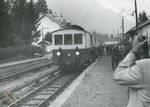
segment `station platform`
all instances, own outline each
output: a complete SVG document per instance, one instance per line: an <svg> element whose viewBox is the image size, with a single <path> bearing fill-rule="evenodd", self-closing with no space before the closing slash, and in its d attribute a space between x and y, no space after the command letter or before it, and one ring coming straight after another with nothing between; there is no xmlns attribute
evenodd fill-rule
<svg viewBox="0 0 150 107"><path fill-rule="evenodd" d="M33 58L25 59L26 60L13 61L5 63L0 64L0 69L4 67L15 65L23 63L26 63L32 61L36 61L41 59L45 59L43 58L48 59L46 58L50 59L53 58L49 55L45 55L47 56Z"/></svg>
<svg viewBox="0 0 150 107"><path fill-rule="evenodd" d="M104 57L100 59L99 59L95 62L82 73L66 90L48 107L126 107L128 102L128 89L129 88L120 86L115 83L114 84L113 78L112 76L114 71L112 70L111 65L111 61L110 57Z"/></svg>

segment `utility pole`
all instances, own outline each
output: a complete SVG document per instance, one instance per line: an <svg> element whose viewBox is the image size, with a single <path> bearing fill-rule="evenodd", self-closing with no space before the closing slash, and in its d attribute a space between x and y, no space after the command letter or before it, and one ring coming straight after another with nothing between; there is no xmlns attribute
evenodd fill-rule
<svg viewBox="0 0 150 107"><path fill-rule="evenodd" d="M125 10L124 9L120 11L122 12L118 13L121 15L121 22L122 20L121 24L122 23L121 27L122 31L122 38L124 39L125 34L124 33L124 17L123 13Z"/></svg>
<svg viewBox="0 0 150 107"><path fill-rule="evenodd" d="M138 36L138 18L137 13L138 15L137 8L137 4L136 0L134 0L135 8L135 14L136 26L136 33Z"/></svg>
<svg viewBox="0 0 150 107"><path fill-rule="evenodd" d="M124 16L122 16L122 35L124 39Z"/></svg>
<svg viewBox="0 0 150 107"><path fill-rule="evenodd" d="M119 28L117 31L118 39L119 44L120 42L120 37Z"/></svg>

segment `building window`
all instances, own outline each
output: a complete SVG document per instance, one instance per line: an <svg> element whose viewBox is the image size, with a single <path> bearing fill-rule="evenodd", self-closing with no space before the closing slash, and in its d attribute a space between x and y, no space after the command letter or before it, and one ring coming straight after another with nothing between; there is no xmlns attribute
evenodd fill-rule
<svg viewBox="0 0 150 107"><path fill-rule="evenodd" d="M54 35L55 40L53 41L55 41L55 45L62 45L63 43L63 38L62 34L58 34Z"/></svg>
<svg viewBox="0 0 150 107"><path fill-rule="evenodd" d="M74 44L82 44L82 34L80 33L78 34L74 34Z"/></svg>
<svg viewBox="0 0 150 107"><path fill-rule="evenodd" d="M52 35L49 31L45 36L44 40L49 41L51 44L52 42Z"/></svg>
<svg viewBox="0 0 150 107"><path fill-rule="evenodd" d="M69 45L73 44L72 38L72 34L64 34L64 43L65 45Z"/></svg>

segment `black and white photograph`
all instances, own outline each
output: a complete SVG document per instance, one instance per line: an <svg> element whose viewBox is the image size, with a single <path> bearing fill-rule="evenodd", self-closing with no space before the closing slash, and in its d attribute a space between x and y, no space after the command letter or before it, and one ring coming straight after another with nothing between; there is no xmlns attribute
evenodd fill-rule
<svg viewBox="0 0 150 107"><path fill-rule="evenodd" d="M150 107L150 0L0 0L0 107Z"/></svg>

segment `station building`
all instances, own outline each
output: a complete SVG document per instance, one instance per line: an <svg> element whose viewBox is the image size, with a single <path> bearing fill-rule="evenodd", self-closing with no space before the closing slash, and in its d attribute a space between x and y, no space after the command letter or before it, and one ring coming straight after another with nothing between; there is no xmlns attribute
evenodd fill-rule
<svg viewBox="0 0 150 107"><path fill-rule="evenodd" d="M50 35L51 33L52 32L60 29L63 28L63 24L65 23L64 21L66 20L62 17L56 16L56 14L54 15L53 13L49 12L47 13L49 14L46 14L40 13L39 18L37 21L36 27L37 25L37 31L39 34L39 36L33 38L32 46L33 45L39 46L45 49L45 52L50 52L51 46L50 48L51 41L45 41L44 39L46 35Z"/></svg>
<svg viewBox="0 0 150 107"><path fill-rule="evenodd" d="M150 19L148 19L148 20L142 23L139 23L138 26L138 34L146 35L146 34L150 35ZM127 37L128 39L131 43L134 39L136 35L136 26L132 28L128 31L127 31L125 35L126 35L126 39Z"/></svg>

